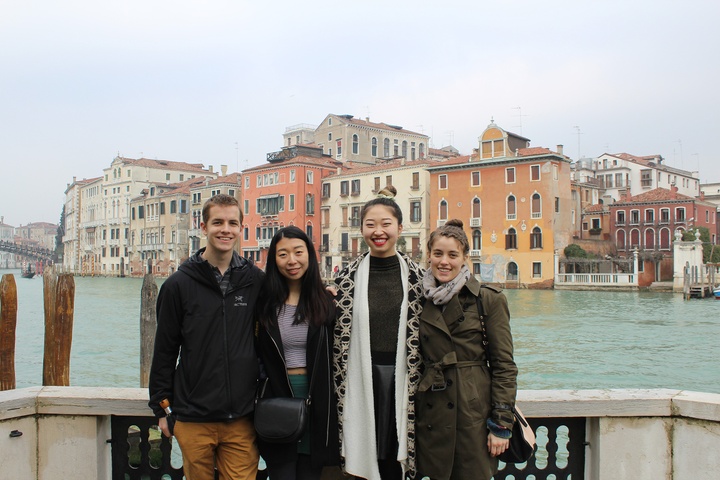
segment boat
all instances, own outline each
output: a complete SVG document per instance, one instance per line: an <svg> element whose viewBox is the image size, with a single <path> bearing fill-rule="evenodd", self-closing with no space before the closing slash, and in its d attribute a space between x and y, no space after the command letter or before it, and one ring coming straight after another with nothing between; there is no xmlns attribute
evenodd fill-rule
<svg viewBox="0 0 720 480"><path fill-rule="evenodd" d="M32 266L28 264L24 264L22 269L21 272L21 276L24 278L33 278L35 275L35 271L30 267Z"/></svg>
<svg viewBox="0 0 720 480"><path fill-rule="evenodd" d="M713 290L713 294L716 300L720 300L720 285Z"/></svg>

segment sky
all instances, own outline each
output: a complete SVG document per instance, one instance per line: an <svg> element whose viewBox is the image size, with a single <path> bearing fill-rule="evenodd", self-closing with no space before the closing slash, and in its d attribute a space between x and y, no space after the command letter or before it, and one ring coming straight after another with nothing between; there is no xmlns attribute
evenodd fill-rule
<svg viewBox="0 0 720 480"><path fill-rule="evenodd" d="M670 166L699 172L701 182L720 182L720 161L715 144L720 128L719 1L616 0L390 1L339 2L335 1L155 0L65 0L0 0L0 215L8 225L59 221L66 187L74 179L100 177L116 155L198 163L237 171L264 163L268 152L280 150L285 127L301 123L318 125L328 113L349 114L427 134L432 148L451 144L467 155L478 145L478 137L490 122L530 139L532 145L554 149L560 143L571 159L623 152L639 155L661 154Z"/></svg>

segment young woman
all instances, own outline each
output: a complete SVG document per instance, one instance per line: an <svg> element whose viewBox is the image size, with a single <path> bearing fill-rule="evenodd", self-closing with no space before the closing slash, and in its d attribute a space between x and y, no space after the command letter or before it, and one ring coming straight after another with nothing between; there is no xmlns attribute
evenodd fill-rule
<svg viewBox="0 0 720 480"><path fill-rule="evenodd" d="M424 373L417 393L416 432L418 472L434 480L489 480L497 471L498 461L496 457L508 448L513 420L511 409L515 404L517 368L514 362L507 300L499 289L480 285L466 265L469 243L461 220L451 220L431 234L428 243L430 268L423 279L423 288L426 299L421 317L420 330ZM488 341L489 360L482 342L482 321L485 325ZM477 299L482 303L483 317L479 315Z"/></svg>
<svg viewBox="0 0 720 480"><path fill-rule="evenodd" d="M391 186L382 190L378 197L366 203L361 211L362 236L369 249L340 273L336 280L338 291L336 298L339 310L335 333L334 360L340 430L341 455L346 473L370 480L402 479L405 471L414 476L414 396L419 378L419 317L422 302L421 269L405 255L396 250L396 243L402 231L402 212L393 199L397 191Z"/></svg>
<svg viewBox="0 0 720 480"><path fill-rule="evenodd" d="M257 350L268 378L264 397L292 396L305 398L312 393L309 429L299 443L287 444L271 444L258 441L261 455L266 461L270 477L274 480L318 480L324 465L338 465L337 410L331 374L330 356L332 327L335 317L335 309L332 298L322 283L315 250L306 234L299 228L291 226L279 230L272 239L269 249L265 276L256 309L257 333ZM312 392L308 392L313 377Z"/></svg>

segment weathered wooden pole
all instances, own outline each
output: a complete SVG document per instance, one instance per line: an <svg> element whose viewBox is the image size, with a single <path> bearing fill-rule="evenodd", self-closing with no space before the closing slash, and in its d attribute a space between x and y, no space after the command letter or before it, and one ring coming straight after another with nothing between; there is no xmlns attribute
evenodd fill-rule
<svg viewBox="0 0 720 480"><path fill-rule="evenodd" d="M57 278L54 267L48 267L43 273L43 290L44 310L45 330L44 345L43 368L43 374L42 381L43 385L53 385L50 382L51 368L50 359L55 357L54 349L55 345L55 306L56 298Z"/></svg>
<svg viewBox="0 0 720 480"><path fill-rule="evenodd" d="M149 375L153 354L154 339L155 335L157 322L156 311L156 304L158 289L154 277L152 273L148 273L144 277L141 294L141 307L140 330L141 337L140 360L140 384L141 388L146 388L149 384Z"/></svg>
<svg viewBox="0 0 720 480"><path fill-rule="evenodd" d="M14 358L15 354L16 328L17 318L17 290L15 280L13 274L4 274L0 283L0 391L16 389L15 364Z"/></svg>
<svg viewBox="0 0 720 480"><path fill-rule="evenodd" d="M51 339L52 345L51 352L47 353L43 364L48 366L44 373L44 385L61 386L70 386L70 356L72 341L72 334L74 314L74 300L75 288L74 277L69 274L62 274L57 277L57 284L55 289L54 318L53 330Z"/></svg>

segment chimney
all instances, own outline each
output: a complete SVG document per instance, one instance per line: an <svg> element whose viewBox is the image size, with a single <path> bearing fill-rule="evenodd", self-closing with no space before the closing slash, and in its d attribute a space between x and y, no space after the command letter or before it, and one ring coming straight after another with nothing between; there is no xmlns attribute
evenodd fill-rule
<svg viewBox="0 0 720 480"><path fill-rule="evenodd" d="M671 188L671 197L672 199L676 199L677 197L678 188L676 185L672 185Z"/></svg>
<svg viewBox="0 0 720 480"><path fill-rule="evenodd" d="M623 189L622 191L621 189L619 193L620 197L620 202L626 202L630 200L631 199L631 195L629 195L629 193L627 189Z"/></svg>
<svg viewBox="0 0 720 480"><path fill-rule="evenodd" d="M370 123L368 122L370 122L369 117L366 117L366 122Z"/></svg>
<svg viewBox="0 0 720 480"><path fill-rule="evenodd" d="M563 155L563 146L562 144L558 144L556 150L556 151L559 155Z"/></svg>
<svg viewBox="0 0 720 480"><path fill-rule="evenodd" d="M221 165L221 176L226 176L227 174L227 170L228 166L226 165Z"/></svg>
<svg viewBox="0 0 720 480"><path fill-rule="evenodd" d="M213 173L213 167L214 166L210 165L208 167L209 172L212 173Z"/></svg>

